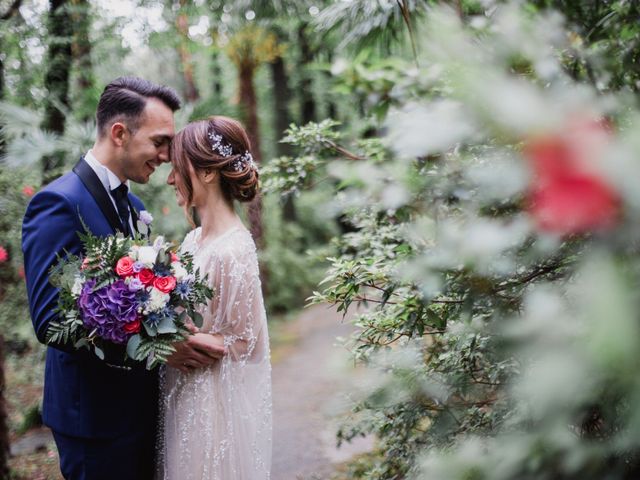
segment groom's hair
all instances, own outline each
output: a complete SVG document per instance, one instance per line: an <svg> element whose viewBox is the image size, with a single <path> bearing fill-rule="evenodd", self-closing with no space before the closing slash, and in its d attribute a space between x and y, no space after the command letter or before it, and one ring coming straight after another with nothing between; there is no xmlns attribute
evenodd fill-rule
<svg viewBox="0 0 640 480"><path fill-rule="evenodd" d="M136 77L119 77L108 84L101 95L98 105L96 115L98 136L103 137L109 124L115 121L121 121L126 124L128 129L133 133L138 129L143 111L149 98L155 98L161 101L174 112L180 108L181 102L175 90L169 87L155 84L147 80Z"/></svg>

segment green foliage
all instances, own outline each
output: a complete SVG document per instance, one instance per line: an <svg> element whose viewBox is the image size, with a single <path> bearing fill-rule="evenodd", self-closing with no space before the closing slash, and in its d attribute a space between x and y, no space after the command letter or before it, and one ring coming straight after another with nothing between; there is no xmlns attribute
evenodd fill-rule
<svg viewBox="0 0 640 480"><path fill-rule="evenodd" d="M304 300L321 278L326 265L324 247L337 230L335 220L318 211L317 205L328 202L329 192L320 190L315 192L304 192L296 198L296 210L298 217L297 222L287 222L282 217L281 206L274 196L265 197L264 219L265 225L265 247L260 253L260 261L269 275L266 285L265 303L270 316L296 310L304 306Z"/></svg>
<svg viewBox="0 0 640 480"><path fill-rule="evenodd" d="M32 331L29 317L21 249L21 230L22 220L29 198L38 187L38 174L27 168L11 169L0 165L0 222L0 245L8 252L8 260L0 264L0 327L4 333L5 340L16 346L32 340Z"/></svg>
<svg viewBox="0 0 640 480"><path fill-rule="evenodd" d="M353 465L352 476L370 479L413 478L461 479L636 478L640 444L634 431L638 386L631 372L638 366L637 287L640 281L635 250L638 195L622 179L636 170L634 159L638 144L625 133L611 135L605 155L592 145L589 155L600 181L611 183L626 212L610 230L548 234L540 225L529 195L538 178L531 172L538 167L525 146L537 138L553 138L581 112L617 119L624 133L636 129L638 113L629 114L625 97L601 99L596 90L574 82L573 53L587 66L596 58L589 52L569 49L571 38L562 33L560 18L500 5L466 27L452 14L434 9L420 51L424 52L414 75L402 76L402 61L389 65L361 67L362 59L333 70L345 96L362 86L362 107L381 120L382 141L349 139L337 134L325 142L321 132L290 129L304 159L298 170L291 159L272 172L282 183L270 182L284 192L313 187L318 167L301 176L302 166L318 162L341 188L331 207L344 213L353 230L336 238L327 274L311 301L335 304L340 312L359 307L353 317L357 333L346 343L356 360L371 369L370 386L357 394L351 416L338 433L339 442L370 433L378 438L377 452ZM357 156L336 142L358 144ZM388 100L377 109L366 98ZM600 138L596 127L582 141ZM592 71L608 72L597 64ZM599 162L608 158L606 170Z"/></svg>

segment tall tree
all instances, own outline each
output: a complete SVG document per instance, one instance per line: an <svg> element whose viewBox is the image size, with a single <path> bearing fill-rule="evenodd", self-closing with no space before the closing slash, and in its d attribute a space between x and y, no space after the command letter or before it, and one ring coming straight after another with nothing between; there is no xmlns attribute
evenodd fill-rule
<svg viewBox="0 0 640 480"><path fill-rule="evenodd" d="M276 37L262 28L252 25L248 25L237 31L230 39L226 49L227 53L237 69L239 90L238 95L241 114L252 145L254 160L259 164L262 158L257 106L257 99L254 82L255 71L261 64L272 61L282 53L282 48L278 43ZM263 246L262 212L262 206L260 198L256 198L249 206L249 216L251 231L258 246Z"/></svg>
<svg viewBox="0 0 640 480"><path fill-rule="evenodd" d="M5 23L11 19L18 11L23 0L14 0L7 10L0 12L0 25ZM5 92L5 72L4 59L3 55L0 55L0 101L4 100ZM4 47L5 40L4 36L7 29L3 27L0 31L0 52L6 51ZM2 135L0 132L0 156L4 150L4 140Z"/></svg>
<svg viewBox="0 0 640 480"><path fill-rule="evenodd" d="M69 89L69 74L72 63L72 52L71 48L73 35L73 22L68 12L69 0L50 0L47 20L49 35L49 43L47 55L47 69L45 77L45 84L48 94L45 98L44 117L41 127L45 130L62 135L65 129L65 114L69 107L68 93ZM54 154L44 157L42 166L43 174L43 182L47 182L57 175L57 169L63 165L62 155Z"/></svg>
<svg viewBox="0 0 640 480"><path fill-rule="evenodd" d="M193 62L191 57L189 31L189 18L187 10L189 1L184 0L180 0L178 14L176 18L176 29L178 33L178 51L181 62L181 67L183 75L184 88L184 92L185 99L189 102L196 102L199 98L199 93L195 83L194 76Z"/></svg>
<svg viewBox="0 0 640 480"><path fill-rule="evenodd" d="M89 36L91 24L91 17L90 13L91 7L88 0L71 0L73 21L76 26L73 38L72 49L73 57L76 63L77 76L76 80L77 94L76 108L78 112L78 116L81 120L86 121L92 118L95 110L96 101L95 80L91 55L91 44Z"/></svg>
<svg viewBox="0 0 640 480"><path fill-rule="evenodd" d="M300 99L300 118L302 125L316 120L316 103L313 94L313 84L312 75L309 66L313 61L314 57L314 53L309 36L308 29L310 28L308 22L302 22L298 27L297 33L298 39L298 44L300 49L299 66L301 78L298 91Z"/></svg>

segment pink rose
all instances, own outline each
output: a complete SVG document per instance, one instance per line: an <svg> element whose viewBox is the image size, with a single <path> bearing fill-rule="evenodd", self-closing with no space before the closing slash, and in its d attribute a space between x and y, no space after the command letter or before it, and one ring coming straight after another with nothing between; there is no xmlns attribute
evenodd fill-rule
<svg viewBox="0 0 640 480"><path fill-rule="evenodd" d="M156 277L153 282L153 286L157 289L166 294L171 292L176 286L176 281L175 277L171 276L165 277Z"/></svg>
<svg viewBox="0 0 640 480"><path fill-rule="evenodd" d="M9 257L8 254L8 253L4 247L0 246L0 263L3 263L7 261Z"/></svg>
<svg viewBox="0 0 640 480"><path fill-rule="evenodd" d="M180 260L180 259L174 252L170 252L171 260L172 264L174 262L179 262Z"/></svg>
<svg viewBox="0 0 640 480"><path fill-rule="evenodd" d="M130 276L134 274L133 265L135 263L133 259L128 256L124 256L118 260L116 265L115 270L118 275L122 277L126 277Z"/></svg>
<svg viewBox="0 0 640 480"><path fill-rule="evenodd" d="M33 195L35 193L35 189L31 186L27 186L29 185L23 187L22 192L24 195L29 197Z"/></svg>

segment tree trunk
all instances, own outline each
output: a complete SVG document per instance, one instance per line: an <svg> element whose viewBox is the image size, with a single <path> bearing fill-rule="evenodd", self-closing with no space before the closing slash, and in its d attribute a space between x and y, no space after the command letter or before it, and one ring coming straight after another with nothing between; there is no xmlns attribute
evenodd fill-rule
<svg viewBox="0 0 640 480"><path fill-rule="evenodd" d="M17 13L20 7L22 0L15 0L6 11L0 12L0 25L10 19L13 15ZM3 56L0 54L0 101L3 101L5 96L5 72ZM4 153L5 140L1 134L0 137L0 156ZM3 34L0 34L0 52L4 51L4 41Z"/></svg>
<svg viewBox="0 0 640 480"><path fill-rule="evenodd" d="M95 82L91 54L91 44L89 38L90 27L91 23L90 10L90 5L88 0L72 0L72 4L74 8L73 15L76 30L72 47L72 53L77 65L78 73L77 83L78 93L77 108L80 120L89 121L94 115L96 104L96 99L94 94Z"/></svg>
<svg viewBox="0 0 640 480"><path fill-rule="evenodd" d="M0 101L4 100L5 85L4 64L2 55L0 55ZM0 156L4 154L5 148L4 134L0 133ZM0 33L0 52L3 51L3 38ZM0 131L2 130L2 125L0 122Z"/></svg>
<svg viewBox="0 0 640 480"><path fill-rule="evenodd" d="M271 68L273 85L276 135L277 139L276 144L276 152L278 156L287 156L291 155L292 151L291 145L283 143L279 141L284 135L284 133L291 123L288 101L291 96L284 58L278 56L275 61L270 64ZM297 217L294 198L291 194L285 197L282 209L283 219L288 222L295 222Z"/></svg>
<svg viewBox="0 0 640 480"><path fill-rule="evenodd" d="M222 97L222 70L220 66L219 51L216 47L212 49L211 62L212 65L211 70L213 78L213 84L212 89L215 101L219 101Z"/></svg>
<svg viewBox="0 0 640 480"><path fill-rule="evenodd" d="M316 106L313 94L313 82L309 66L313 60L313 54L306 31L307 23L303 21L298 28L298 41L300 49L300 56L299 69L301 77L299 92L301 109L301 122L303 125L316 120Z"/></svg>
<svg viewBox="0 0 640 480"><path fill-rule="evenodd" d="M196 102L199 98L199 93L195 84L194 75L193 64L189 48L188 23L188 17L184 10L187 4L187 0L180 0L180 9L176 21L176 27L179 35L178 44L178 51L181 63L184 85L184 93L185 99L189 102Z"/></svg>
<svg viewBox="0 0 640 480"><path fill-rule="evenodd" d="M244 124L251 144L254 161L258 164L261 162L261 151L259 129L257 110L257 100L253 80L255 69L255 65L247 63L239 65L239 101L242 113ZM258 248L264 247L263 229L262 222L262 204L261 199L258 195L249 205L248 212L251 232Z"/></svg>
<svg viewBox="0 0 640 480"><path fill-rule="evenodd" d="M4 371L4 362L5 356L4 339L1 333L0 336L0 478L9 478L9 473L8 460L10 452L9 433L7 422L8 420L8 411L5 397L6 385Z"/></svg>
<svg viewBox="0 0 640 480"><path fill-rule="evenodd" d="M41 127L45 130L63 135L65 128L65 114L63 110L69 107L68 95L69 83L69 73L72 63L72 55L71 48L73 32L73 23L67 12L68 0L50 0L50 7L48 15L48 30L49 46L47 56L47 69L45 77L45 87L48 93L45 99L44 112L44 119ZM63 159L61 154L54 154L43 159L43 176L45 182L50 181L50 177L54 170L63 165Z"/></svg>

